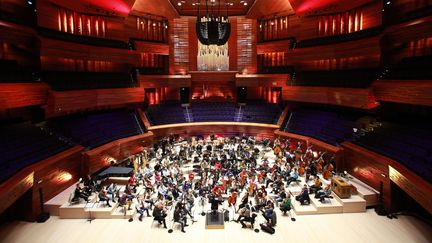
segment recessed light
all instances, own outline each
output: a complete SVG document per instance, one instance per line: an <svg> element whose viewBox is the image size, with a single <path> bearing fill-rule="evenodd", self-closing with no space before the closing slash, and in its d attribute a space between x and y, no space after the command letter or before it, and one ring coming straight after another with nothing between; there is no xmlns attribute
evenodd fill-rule
<svg viewBox="0 0 432 243"><path fill-rule="evenodd" d="M180 6L183 4L180 2L178 2L177 5Z"/></svg>

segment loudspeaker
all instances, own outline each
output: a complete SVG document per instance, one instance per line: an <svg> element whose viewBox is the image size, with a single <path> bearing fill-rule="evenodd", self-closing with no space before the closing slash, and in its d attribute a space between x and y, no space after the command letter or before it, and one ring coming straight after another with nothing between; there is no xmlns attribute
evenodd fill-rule
<svg viewBox="0 0 432 243"><path fill-rule="evenodd" d="M246 102L247 94L247 87L237 87L237 102L240 103L244 103Z"/></svg>
<svg viewBox="0 0 432 243"><path fill-rule="evenodd" d="M44 205L43 207L44 201L43 196L43 192L41 187L39 187L39 192L40 206L41 212L37 217L36 221L39 223L42 223L49 219L50 215L49 213L44 211ZM39 181L38 184L39 184L43 181Z"/></svg>
<svg viewBox="0 0 432 243"><path fill-rule="evenodd" d="M387 215L387 212L383 204L383 183L384 182L380 181L380 192L379 196L378 203L375 208L375 211L378 215L383 216Z"/></svg>
<svg viewBox="0 0 432 243"><path fill-rule="evenodd" d="M182 103L189 103L190 90L189 87L181 87L180 90L180 98Z"/></svg>

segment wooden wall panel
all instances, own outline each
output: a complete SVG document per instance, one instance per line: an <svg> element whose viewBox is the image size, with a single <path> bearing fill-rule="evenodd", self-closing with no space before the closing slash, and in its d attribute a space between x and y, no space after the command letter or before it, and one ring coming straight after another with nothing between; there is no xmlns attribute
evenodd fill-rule
<svg viewBox="0 0 432 243"><path fill-rule="evenodd" d="M430 7L431 2L427 0L393 0L391 3L390 9L389 18L393 18L391 19L396 20L406 17L409 13L416 12L421 12L421 9L427 9L427 7Z"/></svg>
<svg viewBox="0 0 432 243"><path fill-rule="evenodd" d="M154 88L171 87L169 88L190 87L191 85L191 75L139 75L138 79L140 83L140 87L147 88Z"/></svg>
<svg viewBox="0 0 432 243"><path fill-rule="evenodd" d="M291 40L278 40L280 41L276 41L260 43L257 46L257 53L258 55L267 53L276 52L288 52L291 46L293 41Z"/></svg>
<svg viewBox="0 0 432 243"><path fill-rule="evenodd" d="M46 84L38 83L0 83L0 110L11 109L20 107L31 106L42 105L46 104L47 97L49 88Z"/></svg>
<svg viewBox="0 0 432 243"><path fill-rule="evenodd" d="M169 70L170 74L186 74L189 70L189 61L190 63L189 54L189 17L182 17L171 20L170 19L169 26L171 26L169 33L169 39L170 53L169 58L170 66Z"/></svg>
<svg viewBox="0 0 432 243"><path fill-rule="evenodd" d="M189 28L189 62L189 69L190 71L194 71L198 70L197 56L198 54L198 42L199 42L196 31L196 18L189 18L188 22Z"/></svg>
<svg viewBox="0 0 432 243"><path fill-rule="evenodd" d="M39 46L37 36L35 30L28 27L4 21L0 21L0 59L5 60L11 60L15 62L18 66L34 68L38 68L39 54ZM8 80L2 80L4 82Z"/></svg>
<svg viewBox="0 0 432 243"><path fill-rule="evenodd" d="M16 174L11 178L0 185L0 214L2 213L16 201L26 192L33 187L34 179L34 172L26 168Z"/></svg>
<svg viewBox="0 0 432 243"><path fill-rule="evenodd" d="M37 0L38 18L38 26L54 30L59 30L58 9L77 9L75 8L65 8L55 5L48 0ZM106 33L105 38L108 39L127 41L129 37L125 35L125 29L124 18L115 16L110 16L98 14L99 16L103 16L106 20ZM84 14L93 15L98 15L95 13L91 13L91 9L88 9L87 12L82 11L78 10L77 12Z"/></svg>
<svg viewBox="0 0 432 243"><path fill-rule="evenodd" d="M252 19L248 19L243 17L237 17L237 70L243 73L256 73L257 69L257 46L256 48L257 40L257 27L256 20ZM230 68L231 71L235 69Z"/></svg>
<svg viewBox="0 0 432 243"><path fill-rule="evenodd" d="M428 106L432 106L432 80L382 80L373 82L373 88L376 100L381 101L410 104Z"/></svg>
<svg viewBox="0 0 432 243"><path fill-rule="evenodd" d="M364 62L363 66L372 67L379 67L381 49L380 51L380 36L375 36L373 37L367 38L359 40L351 41L335 44L315 46L315 47L302 48L298 48L288 52L287 59L287 65L298 65L302 62L310 62L329 59L333 60L342 58L346 58L348 62L353 61L357 58L365 57L363 61Z"/></svg>
<svg viewBox="0 0 432 243"><path fill-rule="evenodd" d="M311 103L316 103L334 105L356 108L363 109L369 109L373 108L379 104L375 100L372 89L363 89L343 88L321 87L293 86L288 86L283 89L282 92L283 99L287 101L293 101Z"/></svg>
<svg viewBox="0 0 432 243"><path fill-rule="evenodd" d="M136 49L139 52L150 53L164 55L169 55L169 45L165 43L160 43L144 41L134 41Z"/></svg>
<svg viewBox="0 0 432 243"><path fill-rule="evenodd" d="M393 181L409 195L427 210L431 213L432 211L432 202L430 196L432 192L432 185L419 176L414 173L398 162L394 160L351 143L352 142L343 142L342 146L344 150L344 168L352 175L379 191L380 189L380 182L383 181L383 202L387 209L392 210L390 181Z"/></svg>
<svg viewBox="0 0 432 243"><path fill-rule="evenodd" d="M83 173L88 174L93 173L105 167L109 166L111 160L121 161L133 154L141 152L144 148L144 146L148 146L152 143L153 132L147 132L147 133L134 136L117 140L85 152L83 156Z"/></svg>
<svg viewBox="0 0 432 243"><path fill-rule="evenodd" d="M247 75L240 74L236 74L236 86L239 87L243 86L248 87L285 87L291 75L287 74L245 74Z"/></svg>
<svg viewBox="0 0 432 243"><path fill-rule="evenodd" d="M84 149L82 146L76 146L70 149L37 163L30 167L34 172L34 181L32 205L33 205L32 215L35 217L40 213L39 200L39 187L42 187L43 190L44 202L49 200L76 182L79 178L84 176L81 170L81 160ZM42 183L38 184L39 180Z"/></svg>
<svg viewBox="0 0 432 243"><path fill-rule="evenodd" d="M149 127L149 131L153 132L155 138L166 136L168 134L177 134L183 137L201 135L206 136L211 134L224 135L228 136L237 135L241 136L244 134L252 135L260 139L263 138L274 138L274 130L280 128L276 125L272 124L246 123L244 122L195 122L193 123L182 123L167 125L162 125Z"/></svg>
<svg viewBox="0 0 432 243"><path fill-rule="evenodd" d="M40 212L40 205L39 188L42 188L43 192L44 200L47 201L65 189L70 186L82 176L81 171L81 152L85 149L81 146L76 146L67 150L29 166L20 171L15 175L1 184L0 187L0 212L2 212L13 203L28 190L31 189L31 198L29 198L29 202L30 208L24 208L21 210L26 212L22 214L26 220L34 221Z"/></svg>
<svg viewBox="0 0 432 243"><path fill-rule="evenodd" d="M144 88L125 88L123 89L109 89L91 90L69 91L62 92L50 91L48 95L47 107L45 111L47 117L59 116L88 109L94 109L108 107L116 107L128 104L144 102Z"/></svg>
<svg viewBox="0 0 432 243"><path fill-rule="evenodd" d="M238 31L237 18L230 18L231 28L231 32L230 36L228 40L228 44L229 64L229 70L232 71L237 71L238 69L238 64L237 60L238 52L238 40L237 42L238 36Z"/></svg>
<svg viewBox="0 0 432 243"><path fill-rule="evenodd" d="M407 170L403 167L395 168L391 165L389 165L389 179L393 182L403 190L411 197L414 199L421 205L430 213L432 213L432 199L430 195L432 195L432 185L421 178L411 171Z"/></svg>
<svg viewBox="0 0 432 243"><path fill-rule="evenodd" d="M91 46L56 40L45 38L40 37L41 42L41 46L40 51L41 58L45 57L50 57L67 58L87 60L92 60L109 61L117 63L126 63L134 66L138 66L140 62L140 56L138 52L130 50L102 47Z"/></svg>
<svg viewBox="0 0 432 243"><path fill-rule="evenodd" d="M432 16L428 16L422 18L409 21L391 26L385 29L382 41L384 61L388 64L398 64L402 58L415 56L430 55L432 54Z"/></svg>

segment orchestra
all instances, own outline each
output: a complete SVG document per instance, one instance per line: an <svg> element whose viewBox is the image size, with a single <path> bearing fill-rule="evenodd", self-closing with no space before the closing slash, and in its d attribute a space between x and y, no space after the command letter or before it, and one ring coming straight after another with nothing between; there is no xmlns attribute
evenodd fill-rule
<svg viewBox="0 0 432 243"><path fill-rule="evenodd" d="M291 193L289 188L292 183L298 184L300 176L305 175L306 181L301 192L294 197L303 204L310 204L309 193L320 191L322 183L318 173L326 180L334 174L334 157L329 157L327 151L314 151L311 145L306 146L300 142L296 143L286 139L277 138L273 141L269 139L260 140L249 136L225 138L210 136L209 140L202 137L185 138L170 136L162 139L140 155L133 157L135 173L130 176L122 192L119 185L115 183L110 183L100 192L99 197L109 205L110 200L114 202L117 197L119 206L123 207L125 214L127 210L131 210L131 205L135 203L135 208L141 222L145 213L150 217L149 210L153 209L153 218L166 228L166 218L173 208L172 221L180 224L182 233L187 225L187 215L194 221L195 198L199 197L199 205L202 209L202 215L207 201L210 205L211 212L216 215L219 211L219 205L226 205L234 208L234 214L238 214L237 222L255 222L256 213L252 219L251 212L261 211L268 224L273 225L275 209L275 205L282 204L280 209L284 214L291 209ZM87 192L78 184L74 197L88 199ZM88 176L86 183L93 191L95 186ZM309 178L313 178L309 186ZM326 193L321 195L328 195L328 188Z"/></svg>

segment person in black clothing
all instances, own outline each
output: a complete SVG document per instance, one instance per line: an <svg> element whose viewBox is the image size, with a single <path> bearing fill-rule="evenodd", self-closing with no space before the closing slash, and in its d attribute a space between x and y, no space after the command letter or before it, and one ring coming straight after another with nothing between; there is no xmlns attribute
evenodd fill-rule
<svg viewBox="0 0 432 243"><path fill-rule="evenodd" d="M257 214L253 213L251 217L245 217L241 219L240 220L241 225L242 223L242 228L246 228L246 224L243 222L249 222L251 223L251 227L253 230L254 226L255 220L257 216Z"/></svg>
<svg viewBox="0 0 432 243"><path fill-rule="evenodd" d="M85 200L85 201L89 201L88 200L89 195L84 192L80 185L80 183L78 183L74 192L74 196L72 200L73 201L78 201L80 197L81 198Z"/></svg>
<svg viewBox="0 0 432 243"><path fill-rule="evenodd" d="M167 215L166 214L164 210L164 208L162 204L158 204L154 206L153 214L154 220L157 220L161 225L163 222L164 228L167 228L166 224L166 220L165 219Z"/></svg>
<svg viewBox="0 0 432 243"><path fill-rule="evenodd" d="M181 231L185 234L184 227L189 225L186 224L186 216L183 212L183 207L182 203L178 203L175 208L174 213L174 222L180 223L181 225Z"/></svg>

